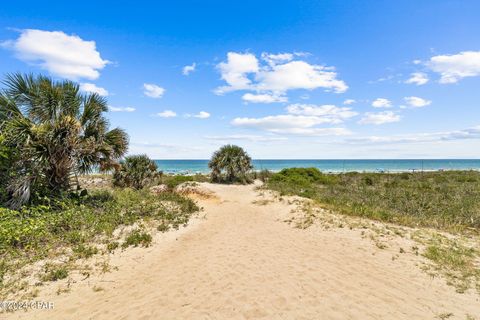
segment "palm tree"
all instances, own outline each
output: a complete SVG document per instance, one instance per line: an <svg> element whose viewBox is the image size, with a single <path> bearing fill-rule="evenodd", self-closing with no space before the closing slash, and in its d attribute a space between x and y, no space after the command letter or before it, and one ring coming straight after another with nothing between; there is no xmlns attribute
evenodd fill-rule
<svg viewBox="0 0 480 320"><path fill-rule="evenodd" d="M29 200L33 186L40 186L50 194L57 195L70 189L72 176L89 172L95 167L105 170L113 167L119 158L126 153L128 146L128 135L121 129L108 130L108 121L103 115L108 109L106 99L96 94L84 94L80 92L78 84L71 81L55 81L49 77L43 76L23 75L18 73L7 75L3 83L5 87L0 93L0 129L7 145L16 149L21 155L12 168L17 173L9 184L9 190L12 197L10 206L19 206Z"/></svg>
<svg viewBox="0 0 480 320"><path fill-rule="evenodd" d="M231 182L238 181L244 183L248 182L247 173L253 168L250 157L241 147L233 145L225 145L215 152L214 153L208 165L212 172L212 180L216 182L226 181L227 182Z"/></svg>

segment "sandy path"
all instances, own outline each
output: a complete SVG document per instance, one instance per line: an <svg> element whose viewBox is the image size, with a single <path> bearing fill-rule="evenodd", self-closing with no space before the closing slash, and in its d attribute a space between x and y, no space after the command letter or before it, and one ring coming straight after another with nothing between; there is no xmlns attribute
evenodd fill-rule
<svg viewBox="0 0 480 320"><path fill-rule="evenodd" d="M99 283L104 290L96 292L92 289L94 278L86 284L78 284L68 293L60 295L41 295L37 300L55 301L55 309L51 311L18 312L6 317L32 319L311 319L433 319L452 312L450 319L466 319L467 314L480 318L480 301L476 294L458 294L441 279L432 279L420 270L411 258L400 258L393 261L391 252L379 249L370 241L347 229L325 231L318 228L297 229L280 220L287 215L293 207L277 202L266 205L251 204L258 197L252 186L235 186L207 185L219 195L220 201L205 200L200 203L205 209L206 219L178 234L174 240L158 243L147 249L135 249L126 257L115 262L120 270L105 274Z"/></svg>

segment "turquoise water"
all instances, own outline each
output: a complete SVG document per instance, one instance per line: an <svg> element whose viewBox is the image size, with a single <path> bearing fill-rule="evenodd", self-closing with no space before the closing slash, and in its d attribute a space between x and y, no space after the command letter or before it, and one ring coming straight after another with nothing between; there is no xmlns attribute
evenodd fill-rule
<svg viewBox="0 0 480 320"><path fill-rule="evenodd" d="M285 168L300 167L314 167L324 172L348 172L353 171L364 172L393 172L442 170L480 170L480 159L446 159L424 160L419 159L399 160L343 160L252 160L255 170L267 169L273 171L278 171ZM201 173L209 173L208 160L155 160L160 170L166 173L180 173L184 174Z"/></svg>

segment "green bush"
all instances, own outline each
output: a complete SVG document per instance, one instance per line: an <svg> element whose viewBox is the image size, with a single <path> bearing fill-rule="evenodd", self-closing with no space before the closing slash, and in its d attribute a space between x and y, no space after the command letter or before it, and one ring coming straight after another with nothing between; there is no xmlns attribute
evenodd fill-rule
<svg viewBox="0 0 480 320"><path fill-rule="evenodd" d="M125 241L122 245L122 248L126 248L130 246L138 247L139 246L147 247L151 244L152 240L152 236L149 234L145 232L143 232L139 230L134 230L126 237Z"/></svg>
<svg viewBox="0 0 480 320"><path fill-rule="evenodd" d="M113 185L119 187L131 187L137 189L141 189L153 183L161 176L161 172L157 171L157 164L146 155L131 155L133 156L128 156L122 161L121 161L119 169L115 170L113 177Z"/></svg>
<svg viewBox="0 0 480 320"><path fill-rule="evenodd" d="M179 185L185 182L195 181L193 176L177 175L173 175L171 176L167 176L163 177L162 182L167 185L167 187L171 190L172 190Z"/></svg>
<svg viewBox="0 0 480 320"><path fill-rule="evenodd" d="M68 271L66 267L62 266L59 267L55 266L51 266L47 265L45 269L45 273L40 280L45 281L55 281L67 278L68 276Z"/></svg>
<svg viewBox="0 0 480 320"><path fill-rule="evenodd" d="M77 258L82 258L86 259L98 253L98 248L97 248L94 246L92 246L86 245L82 243L77 246L73 248L73 252Z"/></svg>
<svg viewBox="0 0 480 320"><path fill-rule="evenodd" d="M335 183L337 180L337 176L323 174L317 168L291 168L289 169L284 169L270 177L268 184L272 187L281 189L282 193L289 194L298 194L307 197L313 197L319 185L323 184L328 185Z"/></svg>

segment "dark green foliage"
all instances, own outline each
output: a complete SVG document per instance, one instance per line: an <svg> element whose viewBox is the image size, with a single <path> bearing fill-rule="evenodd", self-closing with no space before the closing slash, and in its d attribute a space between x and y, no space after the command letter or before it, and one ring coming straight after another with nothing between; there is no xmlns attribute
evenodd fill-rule
<svg viewBox="0 0 480 320"><path fill-rule="evenodd" d="M113 185L119 187L131 187L137 189L141 189L150 184L151 184L161 176L161 172L157 171L157 164L146 155L132 155L126 157L120 164L119 168L114 171L113 178Z"/></svg>
<svg viewBox="0 0 480 320"><path fill-rule="evenodd" d="M211 170L211 177L214 182L225 182L230 183L234 182L245 183L250 183L252 179L249 179L248 174L253 169L250 156L240 147L233 145L225 145L214 153L208 165Z"/></svg>
<svg viewBox="0 0 480 320"><path fill-rule="evenodd" d="M311 168L305 169L295 168L283 170L273 175L268 181L268 187L284 194L298 195L314 199L323 205L344 213L409 225L418 225L446 229L455 229L468 227L480 229L480 173L473 171L455 171L393 174L371 173L323 174L316 169Z"/></svg>
<svg viewBox="0 0 480 320"><path fill-rule="evenodd" d="M108 130L108 121L103 115L108 109L106 100L97 94L84 94L79 91L79 85L70 81L55 81L49 77L17 74L7 75L3 83L5 87L0 93L0 126L3 138L2 144L18 152L19 156L15 158L9 170L15 174L10 174L7 184L10 198L8 203L11 208L18 208L36 196L61 197L76 184L75 175L89 172L96 166L102 169L112 168L128 148L128 135L121 129Z"/></svg>

